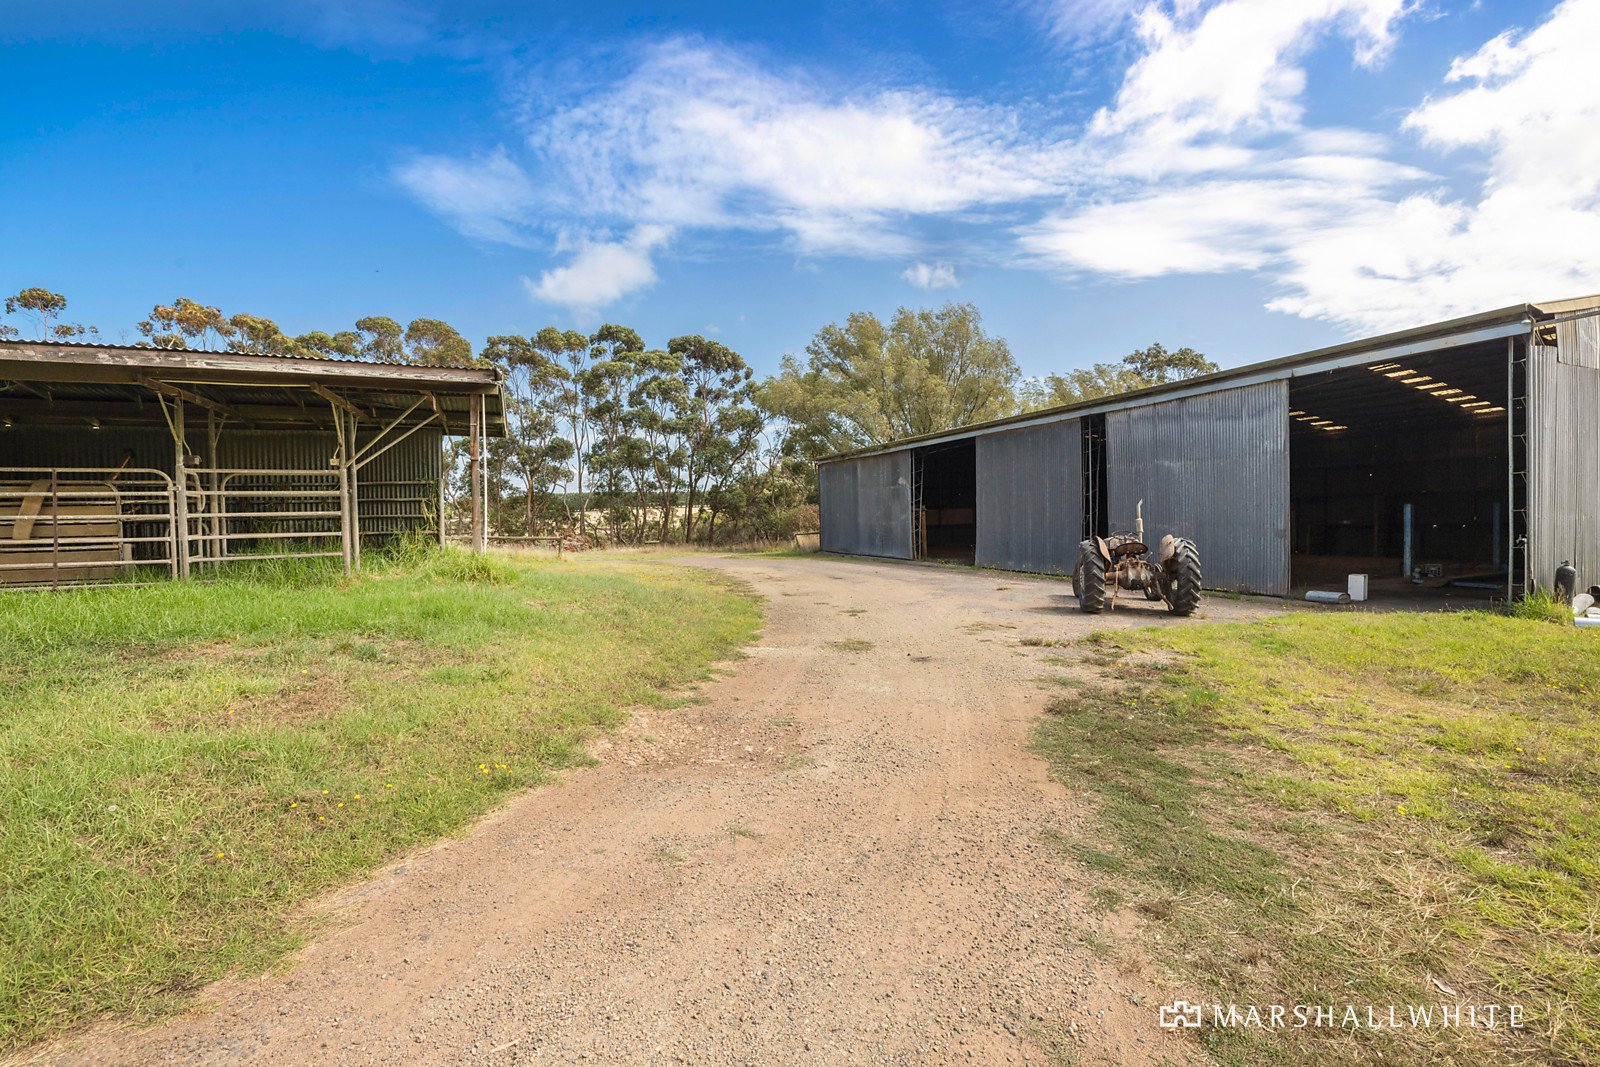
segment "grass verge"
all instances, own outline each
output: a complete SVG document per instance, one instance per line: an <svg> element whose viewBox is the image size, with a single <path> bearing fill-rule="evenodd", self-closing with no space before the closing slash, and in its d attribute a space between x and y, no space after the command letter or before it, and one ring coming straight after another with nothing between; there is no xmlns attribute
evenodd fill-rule
<svg viewBox="0 0 1600 1067"><path fill-rule="evenodd" d="M1161 955L1207 1004L1524 1005L1527 1029L1440 1029L1341 1027L1268 1030L1207 1026L1199 1038L1223 1062L1591 1063L1600 1058L1600 739L1600 662L1592 634L1483 613L1295 616L1266 622L1100 633L1095 642L1115 663L1099 685L1081 686L1055 700L1035 739L1060 779L1097 797L1100 826L1056 841L1094 872L1107 906L1136 908L1162 936Z"/></svg>
<svg viewBox="0 0 1600 1067"><path fill-rule="evenodd" d="M663 691L705 676L710 664L749 640L760 622L754 598L704 572L652 565L490 559L435 551L375 566L353 582L323 567L260 564L223 582L0 595L0 692L0 901L0 1049L20 1047L100 1011L145 1019L166 1011L197 985L231 972L257 972L296 945L307 927L295 907L411 847L453 832L506 796L584 759L586 737L621 720L629 704L669 702Z"/></svg>

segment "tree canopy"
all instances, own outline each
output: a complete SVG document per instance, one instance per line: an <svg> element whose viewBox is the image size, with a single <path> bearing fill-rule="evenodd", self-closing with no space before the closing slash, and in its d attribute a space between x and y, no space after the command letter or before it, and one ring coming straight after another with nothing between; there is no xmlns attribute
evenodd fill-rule
<svg viewBox="0 0 1600 1067"><path fill-rule="evenodd" d="M1105 362L1027 381L1020 390L1023 407L1030 410L1071 404L1215 372L1217 365L1192 348L1184 347L1171 352L1157 342L1145 348L1136 350L1116 362Z"/></svg>
<svg viewBox="0 0 1600 1067"><path fill-rule="evenodd" d="M987 335L975 305L949 303L935 310L898 309L887 326L870 312L855 312L843 323L824 326L806 348L806 362L785 355L778 374L762 383L757 393L762 407L788 425L798 453L811 457L1006 416L1017 409L1018 367L1003 339Z"/></svg>

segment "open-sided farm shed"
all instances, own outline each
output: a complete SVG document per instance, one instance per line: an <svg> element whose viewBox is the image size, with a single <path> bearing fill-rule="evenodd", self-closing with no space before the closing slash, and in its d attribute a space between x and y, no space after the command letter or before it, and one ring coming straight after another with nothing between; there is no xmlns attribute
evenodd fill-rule
<svg viewBox="0 0 1600 1067"><path fill-rule="evenodd" d="M1510 307L1123 394L832 456L821 463L821 547L826 551L907 559L937 558L1037 573L1070 573L1082 538L1130 528L1140 499L1149 531L1186 533L1200 544L1208 587L1277 595L1351 571L1405 575L1422 566L1469 584L1515 591L1531 583L1548 585L1558 563L1571 559L1583 585L1600 579L1600 306L1600 296Z"/></svg>
<svg viewBox="0 0 1600 1067"><path fill-rule="evenodd" d="M470 510L474 545L483 545L486 531L481 459L486 437L502 431L500 380L491 369L97 345L0 341L0 586L82 584L151 573L183 577L241 559L323 556L341 558L347 570L359 567L364 542L417 530L441 531L444 511L443 436L467 437L472 463Z"/></svg>

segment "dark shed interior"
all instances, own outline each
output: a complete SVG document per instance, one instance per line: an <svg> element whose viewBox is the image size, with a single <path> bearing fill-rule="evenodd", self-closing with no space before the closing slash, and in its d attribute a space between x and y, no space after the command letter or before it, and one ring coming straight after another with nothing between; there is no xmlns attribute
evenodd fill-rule
<svg viewBox="0 0 1600 1067"><path fill-rule="evenodd" d="M1342 587L1347 573L1369 573L1375 589L1440 588L1485 594L1505 588L1508 508L1507 358L1505 342L1499 341L1291 379L1289 388L1292 584L1297 587Z"/></svg>
<svg viewBox="0 0 1600 1067"><path fill-rule="evenodd" d="M912 461L912 497L913 541L916 557L974 563L975 556L977 520L976 459L976 439L967 438L959 441L914 449Z"/></svg>

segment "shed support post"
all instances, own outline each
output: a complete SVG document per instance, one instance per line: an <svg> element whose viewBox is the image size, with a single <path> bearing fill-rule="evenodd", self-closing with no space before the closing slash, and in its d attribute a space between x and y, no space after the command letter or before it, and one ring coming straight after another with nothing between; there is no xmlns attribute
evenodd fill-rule
<svg viewBox="0 0 1600 1067"><path fill-rule="evenodd" d="M222 476L216 471L221 465L219 457L219 447L221 427L215 410L207 410L208 452L205 463L211 470L204 483L212 492L208 493L203 508L210 516L210 539L208 555L219 560L226 552L228 545L221 515L225 509L223 499L219 491L222 487ZM218 564L213 563L211 568L215 570Z"/></svg>
<svg viewBox="0 0 1600 1067"><path fill-rule="evenodd" d="M483 445L484 403L482 394L473 394L469 401L469 447L470 531L472 552L486 551L487 543Z"/></svg>
<svg viewBox="0 0 1600 1067"><path fill-rule="evenodd" d="M446 544L446 522L447 484L450 473L451 465L443 438L441 444L441 467L437 489L437 502L438 544L442 549Z"/></svg>
<svg viewBox="0 0 1600 1067"><path fill-rule="evenodd" d="M336 405L331 405L337 442L335 461L339 479L341 553L344 570L347 576L353 572L353 558L351 527L350 486L350 461L351 451L348 441L348 424L345 413Z"/></svg>
<svg viewBox="0 0 1600 1067"><path fill-rule="evenodd" d="M187 485L187 471L188 463L186 441L185 400L178 398L173 401L174 412L170 426L174 440L175 451L173 520L178 577L186 580L191 576L189 530L189 515Z"/></svg>
<svg viewBox="0 0 1600 1067"><path fill-rule="evenodd" d="M350 529L352 565L353 569L360 571L362 551L359 506L359 466L355 463L358 425L358 419L352 413L348 422L346 466L348 473L348 512L350 520Z"/></svg>
<svg viewBox="0 0 1600 1067"><path fill-rule="evenodd" d="M1516 510L1515 484L1516 480L1516 435L1515 431L1516 415L1515 392L1515 337L1507 337L1506 369L1507 485L1507 496L1505 506L1505 537L1506 597L1508 604L1516 599L1514 586L1516 562L1515 555L1516 524L1515 520ZM1499 554L1498 544L1495 553Z"/></svg>

